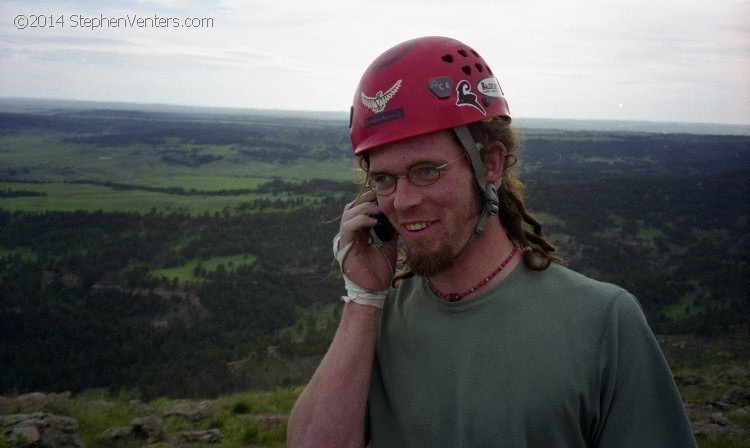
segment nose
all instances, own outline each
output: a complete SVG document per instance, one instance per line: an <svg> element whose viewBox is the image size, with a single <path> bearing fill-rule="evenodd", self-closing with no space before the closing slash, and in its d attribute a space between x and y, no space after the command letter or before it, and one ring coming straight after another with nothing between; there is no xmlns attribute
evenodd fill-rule
<svg viewBox="0 0 750 448"><path fill-rule="evenodd" d="M406 175L396 178L397 183L393 195L393 206L398 211L403 211L420 204L422 196L419 190L420 187L413 184Z"/></svg>

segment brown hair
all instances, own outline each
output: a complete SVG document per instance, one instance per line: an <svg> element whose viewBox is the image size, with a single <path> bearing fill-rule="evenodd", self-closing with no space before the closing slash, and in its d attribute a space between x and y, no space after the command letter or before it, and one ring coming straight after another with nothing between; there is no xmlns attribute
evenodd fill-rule
<svg viewBox="0 0 750 448"><path fill-rule="evenodd" d="M530 213L525 206L524 195L525 185L519 179L513 167L518 163L519 139L510 124L505 120L494 118L489 120L473 123L467 126L479 148L487 147L490 141L497 141L505 145L506 151L502 182L498 190L498 195L500 203L498 216L501 224L511 240L515 241L523 251L523 258L526 265L531 269L539 271L545 270L552 262L562 264L564 260L553 254L557 249L547 240L543 232L543 224Z"/></svg>
<svg viewBox="0 0 750 448"><path fill-rule="evenodd" d="M494 118L466 125L483 156L487 155L481 151L493 140L502 143L506 149L502 180L498 193L500 203L498 217L509 238L521 248L524 262L531 270L543 271L553 263L564 264L561 258L552 254L557 250L546 238L543 232L543 224L526 209L524 198L525 185L519 179L513 167L518 163L519 138L509 123L501 118ZM369 168L369 160L366 153L356 159L358 166L367 173ZM397 273L395 281L413 276L407 267L405 270ZM360 195L366 191L367 176L360 190ZM480 198L484 197L477 184L476 191Z"/></svg>

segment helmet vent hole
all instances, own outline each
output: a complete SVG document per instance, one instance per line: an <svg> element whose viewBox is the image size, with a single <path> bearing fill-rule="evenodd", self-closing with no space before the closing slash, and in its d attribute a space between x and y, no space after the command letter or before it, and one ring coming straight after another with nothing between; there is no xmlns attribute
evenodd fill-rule
<svg viewBox="0 0 750 448"><path fill-rule="evenodd" d="M468 55L468 54L465 50L461 49L456 52L463 57L467 57Z"/></svg>
<svg viewBox="0 0 750 448"><path fill-rule="evenodd" d="M475 67L481 74L484 70L484 67L480 64L479 63L475 63Z"/></svg>
<svg viewBox="0 0 750 448"><path fill-rule="evenodd" d="M453 63L454 59L452 55L448 54L445 55L441 57L442 60L447 63Z"/></svg>
<svg viewBox="0 0 750 448"><path fill-rule="evenodd" d="M491 75L493 75L493 73L489 66L486 66L487 72Z"/></svg>
<svg viewBox="0 0 750 448"><path fill-rule="evenodd" d="M471 67L467 65L462 67L462 70L467 76L471 75L472 71Z"/></svg>
<svg viewBox="0 0 750 448"><path fill-rule="evenodd" d="M472 49L470 50L473 55L478 58L480 58L480 55L474 50Z"/></svg>

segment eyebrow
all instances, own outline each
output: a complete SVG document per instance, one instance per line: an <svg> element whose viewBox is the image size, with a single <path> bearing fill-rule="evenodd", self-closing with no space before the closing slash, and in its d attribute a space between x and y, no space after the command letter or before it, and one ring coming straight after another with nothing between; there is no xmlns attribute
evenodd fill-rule
<svg viewBox="0 0 750 448"><path fill-rule="evenodd" d="M433 159L425 159L427 160L418 161L412 164L407 166L406 172L407 172L414 167L422 165L430 165L439 166L444 164L451 161L450 160L446 161L440 161ZM385 174L394 175L390 172L385 170L376 170L370 169L367 173L371 175L376 174Z"/></svg>

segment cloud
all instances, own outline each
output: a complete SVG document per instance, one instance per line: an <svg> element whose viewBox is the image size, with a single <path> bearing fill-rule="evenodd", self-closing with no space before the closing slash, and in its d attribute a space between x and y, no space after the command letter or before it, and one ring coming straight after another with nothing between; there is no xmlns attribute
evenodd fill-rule
<svg viewBox="0 0 750 448"><path fill-rule="evenodd" d="M619 0L551 2L544 0L512 0L499 3L488 0L452 1L385 1L376 3L324 0L286 4L270 0L171 1L167 0L46 2L10 1L0 5L3 19L0 23L0 96L36 96L53 92L66 97L85 95L81 99L294 109L346 110L361 73L377 55L396 43L420 35L449 35L476 47L497 73L516 114L541 117L610 118L750 123L749 87L750 71L750 8L744 1L730 0L708 3L696 0L667 0L656 3L645 0ZM202 28L126 27L93 30L67 27L18 30L12 26L13 16L35 11L67 18L74 14L90 17L156 17L211 19L211 24ZM107 88L94 87L98 79L109 79Z"/></svg>

